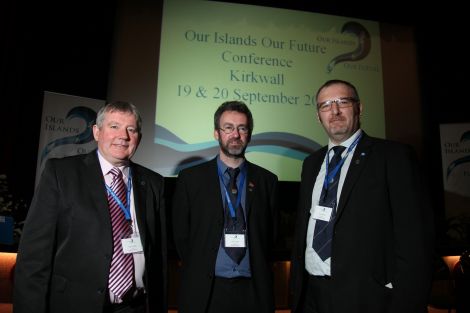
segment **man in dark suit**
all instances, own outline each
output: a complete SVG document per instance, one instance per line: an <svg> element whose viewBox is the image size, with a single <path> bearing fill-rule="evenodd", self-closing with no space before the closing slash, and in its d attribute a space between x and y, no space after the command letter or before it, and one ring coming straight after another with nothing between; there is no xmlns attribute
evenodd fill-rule
<svg viewBox="0 0 470 313"><path fill-rule="evenodd" d="M20 243L15 275L13 308L15 313L75 312L80 313L124 312L128 313L145 312L166 312L166 233L163 194L163 178L158 174L130 161L141 139L141 118L135 106L125 102L115 102L106 105L98 112L97 123L93 127L94 137L98 144L98 149L88 154L48 160L28 213Z"/></svg>
<svg viewBox="0 0 470 313"><path fill-rule="evenodd" d="M331 80L322 85L316 95L318 118L329 137L329 144L306 158L303 164L301 179L301 186L291 273L293 292L293 313L417 313L426 312L427 298L430 289L433 233L430 208L425 205L415 156L407 146L394 142L370 137L360 129L360 117L363 108L355 87L347 81Z"/></svg>
<svg viewBox="0 0 470 313"><path fill-rule="evenodd" d="M276 196L277 177L269 171L247 161L244 157L245 150L250 140L253 128L253 120L251 112L244 103L236 101L224 102L216 111L214 117L214 137L219 143L219 155L212 160L182 171L179 174L173 201L173 225L175 245L182 262L180 291L178 312L183 313L230 313L234 312L255 313L274 312L273 286L271 262L271 254L275 236L277 223Z"/></svg>

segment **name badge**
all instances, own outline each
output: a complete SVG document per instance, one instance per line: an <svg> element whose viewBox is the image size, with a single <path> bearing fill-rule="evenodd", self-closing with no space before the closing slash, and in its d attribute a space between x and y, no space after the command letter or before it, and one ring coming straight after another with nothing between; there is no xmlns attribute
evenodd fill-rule
<svg viewBox="0 0 470 313"><path fill-rule="evenodd" d="M321 220L326 222L330 221L331 216L333 208L324 206L316 205L314 209L314 211L312 217L317 220Z"/></svg>
<svg viewBox="0 0 470 313"><path fill-rule="evenodd" d="M238 248L242 248L246 247L245 240L245 234L241 233L231 234L227 234L226 232L225 237L225 247Z"/></svg>
<svg viewBox="0 0 470 313"><path fill-rule="evenodd" d="M125 254L143 252L143 249L140 237L130 237L132 238L127 238L121 239L122 248L124 253Z"/></svg>

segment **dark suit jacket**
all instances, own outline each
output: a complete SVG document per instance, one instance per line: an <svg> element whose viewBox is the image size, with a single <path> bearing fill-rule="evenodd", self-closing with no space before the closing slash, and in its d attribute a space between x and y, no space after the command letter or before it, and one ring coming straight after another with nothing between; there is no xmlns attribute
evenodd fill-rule
<svg viewBox="0 0 470 313"><path fill-rule="evenodd" d="M178 312L183 313L194 312L203 313L210 299L212 282L214 277L216 259L223 230L223 207L218 176L216 159L182 171L178 178L173 203L173 224L175 245L182 262L181 280ZM270 172L247 161L246 205L248 244L250 251L250 262L252 274L252 279L257 296L255 300L259 312L274 312L273 286L271 262L271 254L277 227L276 193L277 177ZM227 299L227 301L241 301L237 300Z"/></svg>
<svg viewBox="0 0 470 313"><path fill-rule="evenodd" d="M14 313L73 312L102 313L107 295L107 285L113 248L112 231L104 179L102 173L96 151L87 154L59 159L48 160L28 213L20 243L15 275L14 292ZM134 163L131 163L133 186L136 214L144 251L146 264L144 282L148 295L148 302L151 312L166 312L166 234L162 176Z"/></svg>
<svg viewBox="0 0 470 313"><path fill-rule="evenodd" d="M337 209L337 215L332 246L331 273L334 313L379 313L383 312L406 313L416 313L425 312L431 282L433 233L432 228L432 210L425 204L416 161L410 148L397 143L369 137L364 133L353 156L342 190ZM313 187L328 147L324 147L304 160L302 171L301 186L292 263L293 313L298 308L306 280L305 261L306 235L310 212ZM393 290L384 286L391 281Z"/></svg>

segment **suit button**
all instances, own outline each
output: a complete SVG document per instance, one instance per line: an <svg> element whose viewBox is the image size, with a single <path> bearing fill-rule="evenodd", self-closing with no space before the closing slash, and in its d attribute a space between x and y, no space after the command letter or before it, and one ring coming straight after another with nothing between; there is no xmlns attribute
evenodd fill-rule
<svg viewBox="0 0 470 313"><path fill-rule="evenodd" d="M97 293L101 295L102 294L105 292L105 288L101 288L97 290Z"/></svg>
<svg viewBox="0 0 470 313"><path fill-rule="evenodd" d="M209 279L212 279L213 278L213 274L211 273L209 273L208 276Z"/></svg>

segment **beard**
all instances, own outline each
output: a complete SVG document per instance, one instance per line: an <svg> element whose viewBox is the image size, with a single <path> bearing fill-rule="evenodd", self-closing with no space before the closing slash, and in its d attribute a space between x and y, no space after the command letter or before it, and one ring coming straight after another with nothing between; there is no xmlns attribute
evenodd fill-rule
<svg viewBox="0 0 470 313"><path fill-rule="evenodd" d="M224 143L219 137L219 145L221 149L221 150L227 157L236 159L239 158L243 158L248 143L244 143L242 140L238 139L231 139ZM234 146L233 143L237 143Z"/></svg>

